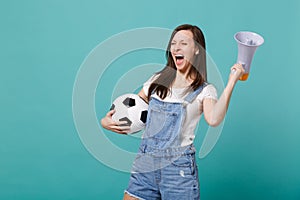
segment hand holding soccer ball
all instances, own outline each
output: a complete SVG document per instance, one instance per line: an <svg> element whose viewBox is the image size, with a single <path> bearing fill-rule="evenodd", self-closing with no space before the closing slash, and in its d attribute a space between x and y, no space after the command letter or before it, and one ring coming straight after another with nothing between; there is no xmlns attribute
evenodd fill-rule
<svg viewBox="0 0 300 200"><path fill-rule="evenodd" d="M130 130L130 126L125 126L123 125L127 122L117 122L112 119L112 116L115 112L115 110L110 110L106 115L105 117L101 119L101 125L105 128L111 131L121 134L128 134L126 133Z"/></svg>
<svg viewBox="0 0 300 200"><path fill-rule="evenodd" d="M135 94L125 94L115 99L112 105L111 110L101 121L102 126L107 129L121 134L130 134L135 133L143 129L145 125L147 117L147 113L148 105L142 98Z"/></svg>

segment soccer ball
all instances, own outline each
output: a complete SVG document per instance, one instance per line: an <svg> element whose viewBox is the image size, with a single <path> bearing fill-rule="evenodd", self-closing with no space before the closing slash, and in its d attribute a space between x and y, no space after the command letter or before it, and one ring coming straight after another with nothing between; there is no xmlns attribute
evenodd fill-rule
<svg viewBox="0 0 300 200"><path fill-rule="evenodd" d="M130 131L127 133L130 134L135 133L143 129L145 126L148 111L148 105L141 97L136 94L125 94L121 96L120 96L114 100L110 110L115 110L115 112L112 116L113 121L125 121L128 122L122 126L130 126Z"/></svg>

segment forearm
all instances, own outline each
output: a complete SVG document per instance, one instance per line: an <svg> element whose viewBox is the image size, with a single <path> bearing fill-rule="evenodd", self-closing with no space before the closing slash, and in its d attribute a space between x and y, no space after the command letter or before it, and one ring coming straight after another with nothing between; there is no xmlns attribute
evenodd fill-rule
<svg viewBox="0 0 300 200"><path fill-rule="evenodd" d="M206 120L210 126L218 126L223 120L225 116L228 109L229 104L232 93L236 82L232 81L229 81L226 86L223 92L218 100L213 106L209 113L207 115L209 116L206 116Z"/></svg>

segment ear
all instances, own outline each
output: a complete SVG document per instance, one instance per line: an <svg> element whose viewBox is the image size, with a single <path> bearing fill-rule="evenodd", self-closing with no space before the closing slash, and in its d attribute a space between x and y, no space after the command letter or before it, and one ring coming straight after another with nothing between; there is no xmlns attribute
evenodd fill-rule
<svg viewBox="0 0 300 200"><path fill-rule="evenodd" d="M199 47L195 46L194 51L195 53L193 54L198 55L199 53Z"/></svg>

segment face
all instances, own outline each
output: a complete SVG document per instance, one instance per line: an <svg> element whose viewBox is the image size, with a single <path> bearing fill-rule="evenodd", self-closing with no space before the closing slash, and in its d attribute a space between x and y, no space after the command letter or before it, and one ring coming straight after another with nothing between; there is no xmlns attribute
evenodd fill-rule
<svg viewBox="0 0 300 200"><path fill-rule="evenodd" d="M191 65L192 60L198 50L195 45L195 43L193 39L193 33L189 30L181 30L176 33L171 41L171 48L170 48L172 56L173 59L177 69L178 70L184 73L188 70Z"/></svg>

